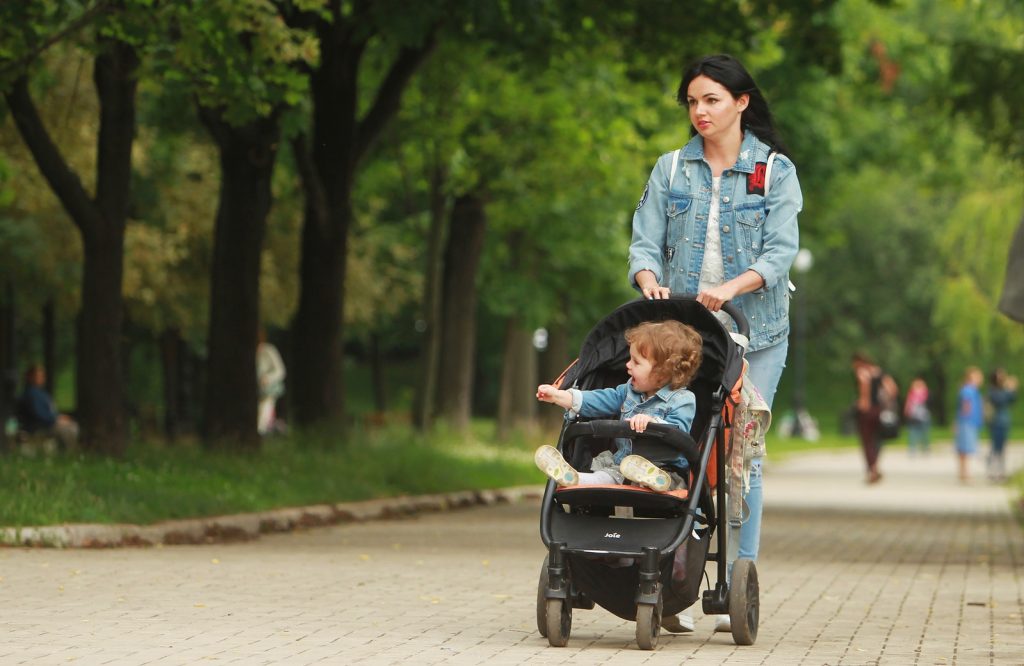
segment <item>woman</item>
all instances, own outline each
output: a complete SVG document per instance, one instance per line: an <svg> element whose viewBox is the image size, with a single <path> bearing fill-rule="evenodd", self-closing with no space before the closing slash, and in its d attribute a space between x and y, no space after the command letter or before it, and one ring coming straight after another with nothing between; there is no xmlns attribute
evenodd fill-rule
<svg viewBox="0 0 1024 666"><path fill-rule="evenodd" d="M775 127L766 100L746 69L730 55L713 55L698 60L685 70L676 99L689 110L692 138L679 152L663 155L656 164L634 215L629 280L647 298L667 298L670 293L697 294L697 300L731 326L731 318L718 310L729 300L738 306L750 323L751 335L747 357L750 367L748 376L770 407L785 363L789 331L788 271L798 251L797 216L802 207L802 196L795 168ZM740 530L738 557L757 560L762 508L762 460L753 460L749 492L745 499L751 514ZM728 631L728 616L719 616L715 630Z"/></svg>
<svg viewBox="0 0 1024 666"><path fill-rule="evenodd" d="M980 388L983 382L983 375L979 368L972 366L967 369L964 376L964 382L958 393L958 406L955 427L955 446L958 457L958 476L961 483L967 483L970 479L969 469L970 465L970 459L977 451L980 430L984 422L982 398Z"/></svg>
<svg viewBox="0 0 1024 666"><path fill-rule="evenodd" d="M855 406L857 417L857 428L866 465L867 473L866 483L877 484L882 478L878 465L884 431L891 428L894 422L899 422L894 408L898 394L898 388L891 376L884 372L866 352L858 351L852 356L851 366L854 373L857 396ZM889 428L883 428L882 419L883 410L890 414Z"/></svg>
<svg viewBox="0 0 1024 666"><path fill-rule="evenodd" d="M1016 399L1018 384L1016 377L1008 376L1003 368L998 368L991 373L987 398L991 408L991 416L989 422L989 432L991 439L991 448L988 460L988 475L991 481L1000 482L1006 480L1005 459L1005 445L1009 434L1011 422L1011 406Z"/></svg>

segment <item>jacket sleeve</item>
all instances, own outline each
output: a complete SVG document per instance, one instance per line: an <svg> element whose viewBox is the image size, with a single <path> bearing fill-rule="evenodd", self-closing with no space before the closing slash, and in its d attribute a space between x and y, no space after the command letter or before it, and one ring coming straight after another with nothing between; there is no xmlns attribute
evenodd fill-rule
<svg viewBox="0 0 1024 666"><path fill-rule="evenodd" d="M650 270L656 275L659 285L666 286L663 269L667 227L666 215L671 154L667 154L659 158L652 171L647 184L635 211L632 226L632 238L629 253L629 263L628 280L630 285L638 289L635 278L637 273L643 270Z"/></svg>
<svg viewBox="0 0 1024 666"><path fill-rule="evenodd" d="M796 256L799 246L798 214L802 211L803 198L795 166L784 156L778 154L765 206L768 213L764 224L762 253L748 268L760 274L764 281L764 290L773 288L780 282L788 279L788 272Z"/></svg>
<svg viewBox="0 0 1024 666"><path fill-rule="evenodd" d="M653 421L675 426L689 434L695 414L696 408L696 401L695 394L691 391L685 390L681 392L681 398L678 404L673 405L672 409L666 412L663 418L654 419Z"/></svg>
<svg viewBox="0 0 1024 666"><path fill-rule="evenodd" d="M578 415L590 418L605 416L619 418L622 404L625 398L625 383L617 387L585 391L580 391L581 401Z"/></svg>

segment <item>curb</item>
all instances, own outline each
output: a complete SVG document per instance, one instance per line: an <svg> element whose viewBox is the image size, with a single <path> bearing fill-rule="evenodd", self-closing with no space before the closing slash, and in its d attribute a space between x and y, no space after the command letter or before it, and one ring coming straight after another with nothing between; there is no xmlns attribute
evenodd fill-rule
<svg viewBox="0 0 1024 666"><path fill-rule="evenodd" d="M457 492L417 496L405 496L356 502L285 508L261 512L168 521L143 526L128 524L70 524L51 526L0 528L0 545L9 546L72 548L114 548L118 547L222 543L253 540L263 534L287 532L299 529L414 516L420 514L541 499L545 486L519 486L509 488Z"/></svg>

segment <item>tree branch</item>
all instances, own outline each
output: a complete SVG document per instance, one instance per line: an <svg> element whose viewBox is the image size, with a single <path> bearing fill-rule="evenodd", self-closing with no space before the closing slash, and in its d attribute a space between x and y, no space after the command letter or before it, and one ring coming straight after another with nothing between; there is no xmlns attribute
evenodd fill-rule
<svg viewBox="0 0 1024 666"><path fill-rule="evenodd" d="M113 4L108 0L100 0L96 5L86 10L78 17L70 23L38 44L31 50L19 58L5 63L0 68L0 78L12 74L19 73L47 49L91 23L98 15L110 9Z"/></svg>
<svg viewBox="0 0 1024 666"><path fill-rule="evenodd" d="M422 45L414 48L406 47L402 48L377 91L373 104L356 128L353 155L355 163L360 161L388 123L398 111L402 95L412 76L436 46L436 38L437 26L433 26Z"/></svg>
<svg viewBox="0 0 1024 666"><path fill-rule="evenodd" d="M21 137L31 153L41 173L47 181L65 209L84 235L88 235L97 226L100 214L94 202L85 189L78 175L69 165L47 131L32 100L26 77L20 77L4 96Z"/></svg>

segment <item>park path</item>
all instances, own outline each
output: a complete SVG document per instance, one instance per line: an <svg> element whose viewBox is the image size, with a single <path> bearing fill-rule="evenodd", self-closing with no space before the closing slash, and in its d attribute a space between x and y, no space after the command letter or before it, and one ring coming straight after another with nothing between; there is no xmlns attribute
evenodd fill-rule
<svg viewBox="0 0 1024 666"><path fill-rule="evenodd" d="M1009 491L980 480L966 486L954 482L954 461L947 445L916 459L897 449L883 453L884 482L870 487L863 484L856 451L805 453L767 466L767 505L760 563L762 617L757 644L739 648L697 611L697 631L686 636L663 635L655 652L638 651L633 640L634 626L600 610L577 611L568 648L552 648L536 633L534 615L537 574L544 554L538 535L537 501L271 535L249 543L101 550L0 549L1 664L310 664L727 664L1024 664L1024 533L1011 516ZM1024 446L1011 450L1014 466L1024 465Z"/></svg>

